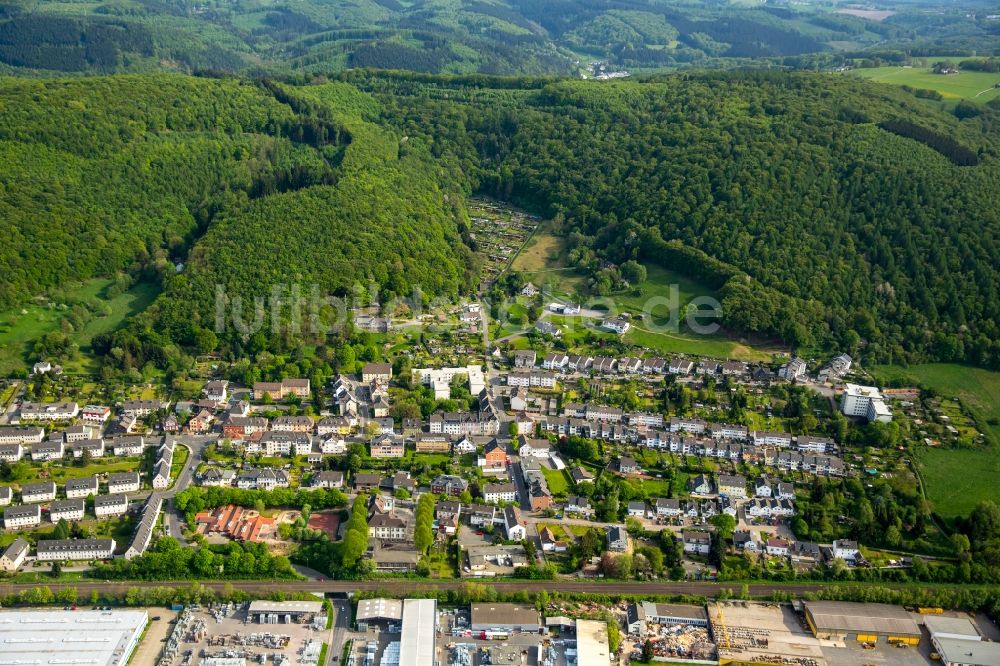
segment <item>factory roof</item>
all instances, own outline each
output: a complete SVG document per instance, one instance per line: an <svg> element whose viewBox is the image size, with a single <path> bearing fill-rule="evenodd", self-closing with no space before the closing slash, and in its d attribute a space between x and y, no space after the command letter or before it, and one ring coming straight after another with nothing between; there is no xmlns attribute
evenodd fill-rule
<svg viewBox="0 0 1000 666"><path fill-rule="evenodd" d="M604 621L586 620L576 620L576 636L578 657L577 666L606 666L610 660L610 652L607 625Z"/></svg>
<svg viewBox="0 0 1000 666"><path fill-rule="evenodd" d="M942 662L946 664L971 664L977 666L1000 666L1000 643L939 637L936 640Z"/></svg>
<svg viewBox="0 0 1000 666"><path fill-rule="evenodd" d="M435 644L437 607L435 599L405 599L403 603L402 618L402 633L400 641L400 647L399 666L422 666L435 663Z"/></svg>
<svg viewBox="0 0 1000 666"><path fill-rule="evenodd" d="M898 635L920 635L920 629L907 611L900 607L884 604L842 602L834 601L805 601L804 606L818 629L833 630L852 632L873 632Z"/></svg>
<svg viewBox="0 0 1000 666"><path fill-rule="evenodd" d="M126 663L147 622L147 612L140 610L89 611L85 610L69 613L59 610L32 611L20 610L0 612L0 652L5 658L4 663L82 663L118 666Z"/></svg>
<svg viewBox="0 0 1000 666"><path fill-rule="evenodd" d="M402 620L402 601L394 599L375 598L359 600L356 615L356 619L361 621L372 620Z"/></svg>
<svg viewBox="0 0 1000 666"><path fill-rule="evenodd" d="M936 634L942 634L956 636L967 636L975 640L980 640L981 636L975 625L967 617L952 617L928 615L924 617L924 623L928 631L932 636Z"/></svg>
<svg viewBox="0 0 1000 666"><path fill-rule="evenodd" d="M514 626L541 625L540 615L534 606L509 603L486 602L471 604L471 625L476 626Z"/></svg>
<svg viewBox="0 0 1000 666"><path fill-rule="evenodd" d="M280 613L320 613L323 609L323 603L319 601L278 601L258 600L251 602L249 609L249 613L259 613L263 612Z"/></svg>

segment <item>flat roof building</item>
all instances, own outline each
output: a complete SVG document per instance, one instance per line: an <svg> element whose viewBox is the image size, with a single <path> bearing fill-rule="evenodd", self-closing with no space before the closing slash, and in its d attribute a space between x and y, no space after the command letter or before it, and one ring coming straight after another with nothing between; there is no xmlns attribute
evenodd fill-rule
<svg viewBox="0 0 1000 666"><path fill-rule="evenodd" d="M248 611L248 618L255 620L263 624L272 624L308 621L313 616L323 612L323 603L319 601L275 601L260 600L251 602Z"/></svg>
<svg viewBox="0 0 1000 666"><path fill-rule="evenodd" d="M1000 666L1000 643L960 639L956 638L938 638L933 642L944 666Z"/></svg>
<svg viewBox="0 0 1000 666"><path fill-rule="evenodd" d="M819 639L847 640L852 639L861 642L875 642L881 637L889 641L915 645L919 643L921 635L920 629L913 617L904 608L885 604L859 603L832 601L803 601L806 622L813 634Z"/></svg>
<svg viewBox="0 0 1000 666"><path fill-rule="evenodd" d="M576 624L577 666L606 666L610 661L610 651L607 627L606 623L602 621L577 619Z"/></svg>
<svg viewBox="0 0 1000 666"><path fill-rule="evenodd" d="M476 631L485 631L494 628L504 630L519 630L527 632L538 632L542 625L541 618L539 613L534 606L523 604L488 602L471 604L471 630Z"/></svg>
<svg viewBox="0 0 1000 666"><path fill-rule="evenodd" d="M399 666L437 666L436 656L435 643L437 616L436 599L404 599L402 606L402 633L400 641Z"/></svg>
<svg viewBox="0 0 1000 666"><path fill-rule="evenodd" d="M60 610L15 610L0 612L0 652L3 656L3 663L18 664L90 664L96 666L122 666L127 663L139 640L148 620L146 610L81 611L70 613Z"/></svg>

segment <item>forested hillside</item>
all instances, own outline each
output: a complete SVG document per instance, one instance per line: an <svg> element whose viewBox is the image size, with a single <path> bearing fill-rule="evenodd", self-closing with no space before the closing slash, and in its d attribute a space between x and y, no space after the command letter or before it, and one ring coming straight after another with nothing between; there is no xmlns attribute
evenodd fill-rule
<svg viewBox="0 0 1000 666"><path fill-rule="evenodd" d="M460 196L446 203L446 179L421 151L399 149L399 138L360 119L363 112L374 113L375 103L349 86L334 84L310 92L327 95L323 105L300 102L275 84L162 75L57 80L0 79L0 212L7 235L0 247L0 307L10 307L67 282L125 272L166 288L153 310L116 335L98 335L92 343L99 354L119 347L111 359L125 367L140 367L150 360L164 367L183 348L215 347L213 328L215 284L248 301L268 292L275 281L320 285L326 293L343 292L355 283L372 284L404 294L417 282L431 293L454 294L469 284L473 263L459 236L458 222L464 213Z"/></svg>
<svg viewBox="0 0 1000 666"><path fill-rule="evenodd" d="M487 80L444 81L410 76L356 75L352 78L384 99L387 119L410 135L426 137L436 154L458 156L481 189L551 213L562 221L572 259L588 276L597 294L610 287L616 276L600 260L621 263L636 256L656 260L722 291L726 324L735 331L776 336L798 347L837 346L883 361L961 360L992 367L1000 366L1000 208L996 195L1000 118L994 109L962 121L903 91L876 87L858 81L803 74L733 74L670 77L645 83L625 82L600 86L579 82L494 86Z"/></svg>
<svg viewBox="0 0 1000 666"><path fill-rule="evenodd" d="M921 1L901 4L877 20L838 12L848 1L820 5L750 6L739 3L711 3L688 0L479 0L469 2L364 0L347 3L328 0L265 3L208 1L195 4L171 0L79 0L75 2L8 0L0 5L0 66L22 73L147 71L157 69L282 74L371 67L435 73L542 74L578 75L591 72L591 61L605 61L610 68L642 69L691 66L733 66L764 58L774 63L809 66L833 64L876 49L879 58L997 53L997 22L976 14L980 0L965 0L967 4L928 11Z"/></svg>

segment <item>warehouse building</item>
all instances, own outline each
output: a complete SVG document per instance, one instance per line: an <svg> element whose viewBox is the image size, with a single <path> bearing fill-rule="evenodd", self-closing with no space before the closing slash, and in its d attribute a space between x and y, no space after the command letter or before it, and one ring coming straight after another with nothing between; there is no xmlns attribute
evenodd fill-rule
<svg viewBox="0 0 1000 666"><path fill-rule="evenodd" d="M402 619L402 601L395 599L376 598L359 600L355 617L356 625L359 631L366 631L371 626L376 625L384 628L390 625L399 625Z"/></svg>
<svg viewBox="0 0 1000 666"><path fill-rule="evenodd" d="M966 617L927 616L924 621L934 649L945 666L1000 666L1000 644L985 641L975 625Z"/></svg>
<svg viewBox="0 0 1000 666"><path fill-rule="evenodd" d="M399 666L437 666L435 644L437 609L435 599L404 599L402 606L402 632L399 651Z"/></svg>
<svg viewBox="0 0 1000 666"><path fill-rule="evenodd" d="M471 631L487 631L493 629L508 631L537 632L542 628L541 616L534 606L509 603L486 602L471 604Z"/></svg>
<svg viewBox="0 0 1000 666"><path fill-rule="evenodd" d="M252 621L256 621L262 624L276 624L307 623L312 621L315 616L323 613L323 601L283 601L279 602L273 601L259 600L251 602L248 611L248 618Z"/></svg>
<svg viewBox="0 0 1000 666"><path fill-rule="evenodd" d="M3 656L2 664L92 664L98 666L125 666L139 642L148 619L146 611L137 610L92 611L82 610L70 614L59 610L15 611L0 611L0 652Z"/></svg>
<svg viewBox="0 0 1000 666"><path fill-rule="evenodd" d="M610 653L607 624L602 621L577 619L576 624L576 666L606 666L610 661Z"/></svg>
<svg viewBox="0 0 1000 666"><path fill-rule="evenodd" d="M918 625L908 612L901 607L883 604L858 603L830 601L803 601L805 618L809 628L817 638L835 640L855 640L861 642L876 642L881 639L891 642L917 645L920 641L921 633Z"/></svg>

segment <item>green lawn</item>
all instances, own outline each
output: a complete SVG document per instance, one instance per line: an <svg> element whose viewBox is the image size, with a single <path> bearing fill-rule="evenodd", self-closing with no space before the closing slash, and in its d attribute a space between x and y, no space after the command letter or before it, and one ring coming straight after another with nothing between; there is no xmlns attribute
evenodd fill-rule
<svg viewBox="0 0 1000 666"><path fill-rule="evenodd" d="M874 81L899 85L907 85L914 88L935 90L941 93L945 100L952 101L967 99L983 103L1000 96L1000 89L994 87L1000 80L1000 73L975 72L962 70L959 74L949 75L935 74L930 67L880 67L878 68L864 68L852 70L854 74Z"/></svg>
<svg viewBox="0 0 1000 666"><path fill-rule="evenodd" d="M98 474L115 473L138 470L142 464L135 459L114 459L105 461L99 458L84 466L68 465L48 466L49 480L61 483L68 479L82 478Z"/></svg>
<svg viewBox="0 0 1000 666"><path fill-rule="evenodd" d="M997 501L1000 497L997 485L1000 474L1000 459L994 449L954 449L921 447L915 457L928 498L939 515L950 518L969 514L979 501L990 499Z"/></svg>
<svg viewBox="0 0 1000 666"><path fill-rule="evenodd" d="M554 495L559 495L568 492L569 486L569 478L567 472L553 469L542 468L542 472L546 480L550 492Z"/></svg>
<svg viewBox="0 0 1000 666"><path fill-rule="evenodd" d="M107 308L108 314L97 314L79 330L70 331L70 339L80 347L80 357L65 364L68 372L89 372L96 369L95 361L90 355L90 343L95 335L116 329L130 316L142 311L155 299L159 292L157 285L145 283L136 284L128 291L110 299L106 295L107 288L113 283L110 279L92 279L66 291L69 297ZM68 310L55 301L44 303L35 302L0 312L0 374L9 374L12 370L28 367L34 342L48 333L60 330Z"/></svg>
<svg viewBox="0 0 1000 666"><path fill-rule="evenodd" d="M640 321L623 336L626 342L639 346L646 347L663 354L677 353L749 361L767 361L771 359L771 353L719 336L698 336L682 333L658 333L642 329Z"/></svg>

